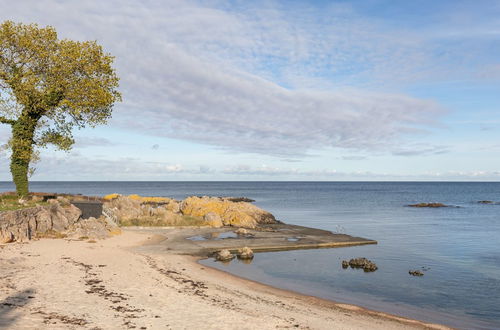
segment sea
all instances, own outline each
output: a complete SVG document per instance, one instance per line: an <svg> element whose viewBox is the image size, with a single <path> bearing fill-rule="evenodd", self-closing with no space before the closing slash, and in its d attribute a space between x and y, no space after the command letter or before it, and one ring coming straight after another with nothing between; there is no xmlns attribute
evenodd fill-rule
<svg viewBox="0 0 500 330"><path fill-rule="evenodd" d="M70 193L98 196L113 193L171 197L181 199L193 195L248 197L254 199L256 205L274 214L276 218L286 223L318 228L376 240L379 244L355 247L258 253L250 264L235 260L226 265L207 258L200 263L235 275L285 289L342 303L353 304L376 310L465 329L500 329L500 182L31 182L30 191ZM379 265L376 272L366 273L358 269L342 269L341 261L356 257L366 257ZM414 208L407 205L421 202L438 202L451 206L443 208ZM14 190L12 183L0 181L0 191ZM425 276L416 277L409 274L409 270L421 270ZM481 204L486 200L499 203Z"/></svg>

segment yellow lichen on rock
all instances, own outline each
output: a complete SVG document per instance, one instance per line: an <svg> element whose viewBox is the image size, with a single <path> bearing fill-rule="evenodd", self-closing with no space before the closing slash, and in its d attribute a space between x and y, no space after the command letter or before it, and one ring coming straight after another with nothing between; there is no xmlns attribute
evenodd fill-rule
<svg viewBox="0 0 500 330"><path fill-rule="evenodd" d="M233 202L227 199L214 197L187 197L181 204L181 211L183 214L198 217L204 217L210 213L214 213L220 216L224 225L241 227L254 228L261 223L275 223L276 221L273 215L268 212L261 209L252 204L245 202Z"/></svg>
<svg viewBox="0 0 500 330"><path fill-rule="evenodd" d="M157 197L141 196L137 194L132 194L127 196L125 196L133 200L140 201L138 202L145 203L168 203L172 201L172 199L164 197ZM103 197L104 200L108 200L109 201L122 197L122 195L117 193L112 193L114 194L109 194Z"/></svg>
<svg viewBox="0 0 500 330"><path fill-rule="evenodd" d="M135 194L131 194L133 195L129 195L128 198L139 201L142 203L169 203L172 199L164 197L154 197L142 196Z"/></svg>
<svg viewBox="0 0 500 330"><path fill-rule="evenodd" d="M103 197L103 199L108 200L112 200L117 198L121 196L120 194L114 193L113 194L109 194Z"/></svg>

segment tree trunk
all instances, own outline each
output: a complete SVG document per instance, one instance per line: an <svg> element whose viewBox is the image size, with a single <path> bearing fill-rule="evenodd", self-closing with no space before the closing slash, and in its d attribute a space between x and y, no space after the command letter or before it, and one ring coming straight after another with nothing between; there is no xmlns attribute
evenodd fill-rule
<svg viewBox="0 0 500 330"><path fill-rule="evenodd" d="M10 168L11 172L18 196L23 197L27 196L29 192L29 184L28 179L29 165L31 160L34 140L34 134L38 118L34 118L29 116L21 116L12 127L12 152Z"/></svg>

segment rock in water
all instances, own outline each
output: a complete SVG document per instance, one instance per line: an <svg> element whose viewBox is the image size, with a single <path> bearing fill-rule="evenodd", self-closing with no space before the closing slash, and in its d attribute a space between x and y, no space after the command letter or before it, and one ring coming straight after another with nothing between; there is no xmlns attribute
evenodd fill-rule
<svg viewBox="0 0 500 330"><path fill-rule="evenodd" d="M252 259L254 258L254 254L252 250L251 249L247 247L244 247L238 250L238 255L237 255L239 259L246 259L244 260Z"/></svg>
<svg viewBox="0 0 500 330"><path fill-rule="evenodd" d="M417 204L412 204L408 205L409 207L426 208L436 208L445 207L449 207L449 205L447 205L440 203L419 203Z"/></svg>
<svg viewBox="0 0 500 330"><path fill-rule="evenodd" d="M347 269L349 266L349 262L347 260L343 260L342 263L342 267L343 269Z"/></svg>
<svg viewBox="0 0 500 330"><path fill-rule="evenodd" d="M350 260L348 264L351 268L361 268L366 272L373 272L377 270L378 269L377 265L373 262L365 258L355 258ZM344 261L343 263L343 267L346 268L348 267L344 267Z"/></svg>
<svg viewBox="0 0 500 330"><path fill-rule="evenodd" d="M215 259L218 261L229 261L235 258L236 257L232 254L231 254L229 250L225 249L224 250L218 251L216 254Z"/></svg>
<svg viewBox="0 0 500 330"><path fill-rule="evenodd" d="M424 276L424 273L422 271L418 270L410 270L409 273L410 275L415 276Z"/></svg>

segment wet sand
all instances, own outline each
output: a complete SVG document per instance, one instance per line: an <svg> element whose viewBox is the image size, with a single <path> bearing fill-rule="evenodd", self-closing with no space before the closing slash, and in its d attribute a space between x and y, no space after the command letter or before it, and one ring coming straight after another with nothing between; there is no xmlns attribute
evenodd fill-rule
<svg viewBox="0 0 500 330"><path fill-rule="evenodd" d="M49 328L56 329L271 329L297 328L302 329L396 329L421 328L448 329L443 326L429 324L372 311L350 305L345 305L274 288L240 278L197 264L199 257L175 253L171 250L163 251L153 248L171 237L166 229L159 234L125 230L122 235L100 241L75 241L60 239L45 239L24 244L8 244L0 247L0 328L25 329Z"/></svg>

